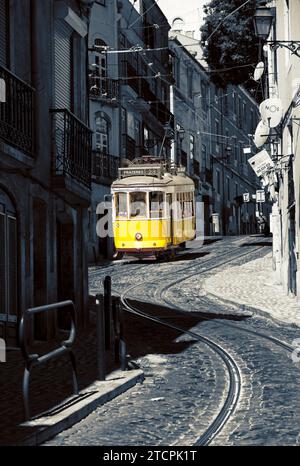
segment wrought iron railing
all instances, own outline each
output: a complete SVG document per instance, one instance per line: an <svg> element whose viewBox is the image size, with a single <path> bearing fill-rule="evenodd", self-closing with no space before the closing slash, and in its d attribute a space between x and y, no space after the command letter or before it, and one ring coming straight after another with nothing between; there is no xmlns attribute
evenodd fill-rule
<svg viewBox="0 0 300 466"><path fill-rule="evenodd" d="M53 170L56 175L67 175L75 179L87 187L91 187L91 159L92 137L92 131L81 121L74 115L66 109L54 109L50 111L52 115L52 124L54 151Z"/></svg>
<svg viewBox="0 0 300 466"><path fill-rule="evenodd" d="M29 85L20 79L4 67L0 66L0 78L5 81L6 95L5 102L0 104L0 139L29 155L33 155L34 149L34 112L33 107L34 89Z"/></svg>
<svg viewBox="0 0 300 466"><path fill-rule="evenodd" d="M119 98L119 81L115 79L104 78L94 75L89 78L89 93L91 98L95 98L109 101L114 101L118 102Z"/></svg>
<svg viewBox="0 0 300 466"><path fill-rule="evenodd" d="M120 158L103 152L99 150L95 150L92 154L92 170L93 180L97 182L103 180L104 177L112 181L118 177L118 170L120 163Z"/></svg>

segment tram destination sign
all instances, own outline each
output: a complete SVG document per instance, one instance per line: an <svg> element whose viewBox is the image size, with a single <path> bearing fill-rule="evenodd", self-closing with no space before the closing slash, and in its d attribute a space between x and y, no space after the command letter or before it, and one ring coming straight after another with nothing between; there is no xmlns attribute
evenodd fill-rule
<svg viewBox="0 0 300 466"><path fill-rule="evenodd" d="M162 171L161 166L157 167L133 167L119 168L119 174L120 178L124 178L134 176L149 176L156 177L160 178L162 175Z"/></svg>

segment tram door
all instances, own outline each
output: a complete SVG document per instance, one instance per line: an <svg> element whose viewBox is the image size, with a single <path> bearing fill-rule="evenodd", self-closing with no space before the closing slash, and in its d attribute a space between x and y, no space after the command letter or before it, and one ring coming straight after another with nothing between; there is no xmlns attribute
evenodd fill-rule
<svg viewBox="0 0 300 466"><path fill-rule="evenodd" d="M168 213L170 219L169 230L168 228L168 233L171 238L171 242L173 242L174 230L174 224L173 226L174 217L172 205L172 195L171 193L167 193L166 198Z"/></svg>

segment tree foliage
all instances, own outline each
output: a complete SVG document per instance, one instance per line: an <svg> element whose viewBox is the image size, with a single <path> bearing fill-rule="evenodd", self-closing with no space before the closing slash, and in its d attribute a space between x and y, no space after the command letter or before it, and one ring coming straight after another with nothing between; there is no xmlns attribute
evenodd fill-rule
<svg viewBox="0 0 300 466"><path fill-rule="evenodd" d="M228 83L233 85L244 84L249 88L249 84L255 87L255 82L248 81L259 59L259 41L255 35L253 23L253 18L256 6L256 0L251 0L239 10L226 19L224 18L245 2L245 0L212 0L204 6L204 11L206 15L205 22L201 29L203 50L203 55L209 66L212 71L211 79L217 85L224 88ZM211 39L208 37L213 33Z"/></svg>

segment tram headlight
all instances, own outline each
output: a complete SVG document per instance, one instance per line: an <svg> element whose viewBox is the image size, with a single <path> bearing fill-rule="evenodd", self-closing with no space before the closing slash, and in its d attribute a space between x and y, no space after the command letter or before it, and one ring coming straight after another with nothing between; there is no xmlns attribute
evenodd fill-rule
<svg viewBox="0 0 300 466"><path fill-rule="evenodd" d="M136 233L135 238L137 241L141 241L143 238L141 233Z"/></svg>

